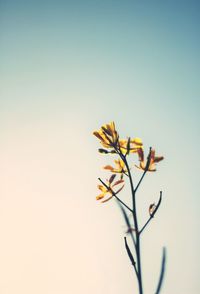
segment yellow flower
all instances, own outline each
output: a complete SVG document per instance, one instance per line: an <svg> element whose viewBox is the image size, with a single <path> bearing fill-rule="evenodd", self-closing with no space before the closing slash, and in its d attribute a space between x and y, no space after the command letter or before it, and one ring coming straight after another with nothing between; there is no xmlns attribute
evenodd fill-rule
<svg viewBox="0 0 200 294"><path fill-rule="evenodd" d="M115 128L115 126L114 122L111 122L111 123L104 125L103 125L99 131L94 131L93 134L98 138L103 146L103 147L108 148L116 148L119 136Z"/></svg>
<svg viewBox="0 0 200 294"><path fill-rule="evenodd" d="M148 170L146 170L152 172L156 171L156 163L157 163L164 159L164 157L162 156L155 156L155 150L153 149L151 149L149 156L150 156ZM143 149L139 149L138 152L138 153L140 164L138 167L137 165L135 166L141 169L144 170L146 169L146 166L148 162L148 160L146 161L144 160L144 156Z"/></svg>
<svg viewBox="0 0 200 294"><path fill-rule="evenodd" d="M143 148L143 144L141 139L140 138L136 138L132 139L130 138L127 140L123 139L119 139L119 147L120 151L124 154L134 153L138 152L138 149Z"/></svg>
<svg viewBox="0 0 200 294"><path fill-rule="evenodd" d="M126 174L127 170L125 166L125 164L123 160L121 159L117 159L119 160L114 160L116 166L115 168L109 165L106 165L104 168L104 169L109 170L113 173L115 173Z"/></svg>
<svg viewBox="0 0 200 294"><path fill-rule="evenodd" d="M102 201L102 203L106 202L112 198L113 196L117 194L123 189L124 185L123 185L116 191L113 190L114 187L122 183L124 183L124 180L121 179L116 181L117 182L113 182L116 176L114 173L113 175L111 175L110 179L106 181L106 186L102 185L98 185L98 187L101 192L96 198L96 200L100 200L104 198L107 194L112 195L106 199Z"/></svg>
<svg viewBox="0 0 200 294"><path fill-rule="evenodd" d="M138 149L143 148L143 144L141 139L136 137L137 138L130 139L132 138L124 139L119 139L119 135L117 131L116 132L115 123L113 122L108 123L110 124L106 124L101 127L99 131L94 131L93 133L99 140L100 138L100 142L104 148L111 149L109 152L108 150L101 148L100 147L99 152L105 154L112 153L120 153L126 155L130 154L131 153L137 153Z"/></svg>

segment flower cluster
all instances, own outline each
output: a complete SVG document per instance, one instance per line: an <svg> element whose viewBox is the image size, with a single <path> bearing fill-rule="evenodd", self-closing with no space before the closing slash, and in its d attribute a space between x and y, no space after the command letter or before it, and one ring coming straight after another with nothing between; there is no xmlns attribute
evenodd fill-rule
<svg viewBox="0 0 200 294"><path fill-rule="evenodd" d="M156 165L159 161L163 160L163 156L155 156L155 150L151 148L148 157L145 161L143 144L141 139L137 137L133 138L121 139L116 129L114 121L108 124L104 124L98 131L94 131L93 134L99 139L101 144L104 147L99 149L99 152L105 154L115 154L119 155L119 158L114 160L115 166L107 165L103 168L109 171L113 174L108 181L108 185L98 185L98 187L101 192L101 194L97 196L97 200L100 200L104 198L106 194L112 195L106 199L101 202L107 201L113 197L113 195L119 193L122 189L124 185L115 193L112 188L119 184L124 183L123 176L124 175L128 176L127 164L126 157L134 152L136 154L139 162L139 164L134 166L146 172L152 172L156 171ZM120 174L120 179L113 184L114 177L115 179L116 174Z"/></svg>
<svg viewBox="0 0 200 294"><path fill-rule="evenodd" d="M109 124L103 125L98 131L94 131L93 133L99 140L100 138L100 142L105 149L100 148L99 151L101 153L112 153L123 154L128 155L126 154L138 152L139 149L142 149L143 144L140 138L133 138L135 139L128 138L127 140L123 139L120 139L119 136L118 132L116 130L114 121Z"/></svg>
<svg viewBox="0 0 200 294"><path fill-rule="evenodd" d="M137 199L136 194L145 176L149 172L155 172L157 163L164 159L163 156L157 156L155 150L151 147L147 156L144 155L144 149L142 140L137 137L133 138L129 137L126 139L120 138L119 134L115 127L115 123L113 122L104 125L98 130L93 133L100 141L102 147L98 151L103 154L112 154L115 156L114 160L114 164L104 166L104 169L112 173L111 174L110 178L103 182L99 177L100 184L98 186L100 192L96 199L102 202L106 202L114 197L118 204L126 224L127 228L126 233L128 236L124 238L126 252L134 269L137 281L139 294L143 294L143 279L142 274L141 251L140 243L141 235L155 215L159 208L162 200L162 191L160 191L160 196L157 203L151 203L148 210L147 219L141 226L138 216L137 205ZM127 203L117 194L124 188L125 180L126 179L130 186L131 202ZM164 247L163 252L160 275L157 288L154 293L159 294L163 279L165 268L166 252ZM142 172L139 181L135 184L133 180L132 173L134 172L134 168L139 168ZM133 154L136 160L137 165L131 161L131 154ZM132 250L129 246L128 239L132 241L133 245Z"/></svg>
<svg viewBox="0 0 200 294"><path fill-rule="evenodd" d="M145 170L152 172L156 171L156 163L157 163L164 159L164 157L162 156L155 156L155 150L153 149L151 149L149 155L149 160L145 161L144 159L144 155L143 150L138 150L138 154L140 163L139 166L135 165L136 167L140 169Z"/></svg>
<svg viewBox="0 0 200 294"><path fill-rule="evenodd" d="M116 123L112 122L109 124L103 125L99 131L94 131L93 135L94 134L97 138L99 138L101 143L103 147L110 149L110 148L115 151L117 147L119 139L119 136L115 128L115 124ZM100 149L103 154L103 150L105 153L110 152L105 149Z"/></svg>

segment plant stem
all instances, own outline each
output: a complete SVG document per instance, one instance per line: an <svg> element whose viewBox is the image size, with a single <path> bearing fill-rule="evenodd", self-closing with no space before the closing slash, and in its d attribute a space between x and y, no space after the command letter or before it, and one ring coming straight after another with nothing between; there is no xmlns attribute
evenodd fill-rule
<svg viewBox="0 0 200 294"><path fill-rule="evenodd" d="M136 204L136 196L133 183L132 177L128 163L125 156L121 155L121 157L123 160L127 169L128 174L131 188L132 199L133 211L132 213L133 215L134 224L136 232L136 242L135 246L137 262L137 270L138 274L137 277L139 290L139 294L143 294L142 274L141 265L141 261L140 242L140 235L138 227L137 211Z"/></svg>
<svg viewBox="0 0 200 294"><path fill-rule="evenodd" d="M140 185L147 171L146 168L142 175L135 189L135 194Z"/></svg>

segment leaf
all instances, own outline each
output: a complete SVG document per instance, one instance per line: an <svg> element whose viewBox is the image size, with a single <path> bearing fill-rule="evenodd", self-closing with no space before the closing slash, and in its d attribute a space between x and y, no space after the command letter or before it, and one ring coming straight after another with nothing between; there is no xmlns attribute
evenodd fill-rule
<svg viewBox="0 0 200 294"><path fill-rule="evenodd" d="M121 210L125 220L128 230L128 231L131 230L131 225L127 214L124 208L119 201L118 204Z"/></svg>
<svg viewBox="0 0 200 294"><path fill-rule="evenodd" d="M126 237L124 237L126 250L131 262L134 267L135 267L136 263L134 259L130 249L127 242Z"/></svg>
<svg viewBox="0 0 200 294"><path fill-rule="evenodd" d="M163 281L165 271L166 259L166 249L164 246L163 251L162 257L161 270L159 280L157 288L155 294L159 294L160 292L160 291Z"/></svg>

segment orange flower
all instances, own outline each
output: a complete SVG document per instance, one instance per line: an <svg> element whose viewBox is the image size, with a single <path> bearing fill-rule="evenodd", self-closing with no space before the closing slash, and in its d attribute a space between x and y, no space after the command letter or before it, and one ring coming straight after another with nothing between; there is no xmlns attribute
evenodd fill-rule
<svg viewBox="0 0 200 294"><path fill-rule="evenodd" d="M120 151L124 154L135 153L139 150L137 149L143 148L142 140L140 138L136 138L132 139L130 138L127 140L123 139L119 139L119 147Z"/></svg>
<svg viewBox="0 0 200 294"><path fill-rule="evenodd" d="M149 163L147 171L153 172L156 171L156 163L157 163L164 159L164 157L162 156L155 156L155 151L156 150L152 149L150 151L149 157L150 155L149 162ZM138 152L138 153L140 164L139 166L136 165L137 168L144 170L146 170L148 162L148 158L146 162L144 159L144 156L143 149L139 149Z"/></svg>
<svg viewBox="0 0 200 294"><path fill-rule="evenodd" d="M115 126L114 122L111 122L111 123L104 125L103 125L99 131L94 131L93 133L100 141L103 146L103 147L108 148L116 148L116 147L118 140L119 136L115 128Z"/></svg>
<svg viewBox="0 0 200 294"><path fill-rule="evenodd" d="M102 203L106 202L112 198L113 196L117 194L123 189L124 185L123 185L116 191L113 190L114 187L125 182L124 181L123 179L118 180L115 182L113 182L116 176L114 173L110 178L111 179L107 180L106 185L98 185L98 187L101 192L96 198L96 200L100 200L104 198L107 194L112 195L106 199L102 201Z"/></svg>
<svg viewBox="0 0 200 294"><path fill-rule="evenodd" d="M121 159L117 159L119 160L114 160L116 166L115 168L109 165L105 166L104 169L109 170L113 173L119 173L123 175L124 174L126 174L127 170L125 166L125 164L123 160Z"/></svg>
<svg viewBox="0 0 200 294"><path fill-rule="evenodd" d="M110 151L100 148L98 152L106 154L111 153L120 153L126 155L130 154L131 153L135 153L139 150L137 149L143 148L142 140L141 139L136 137L137 138L130 139L132 138L124 139L119 139L119 135L115 128L115 124L116 123L112 122L111 123L103 125L98 131L94 131L93 133L99 140L100 138L100 142L104 148L111 149L109 148L113 149Z"/></svg>

